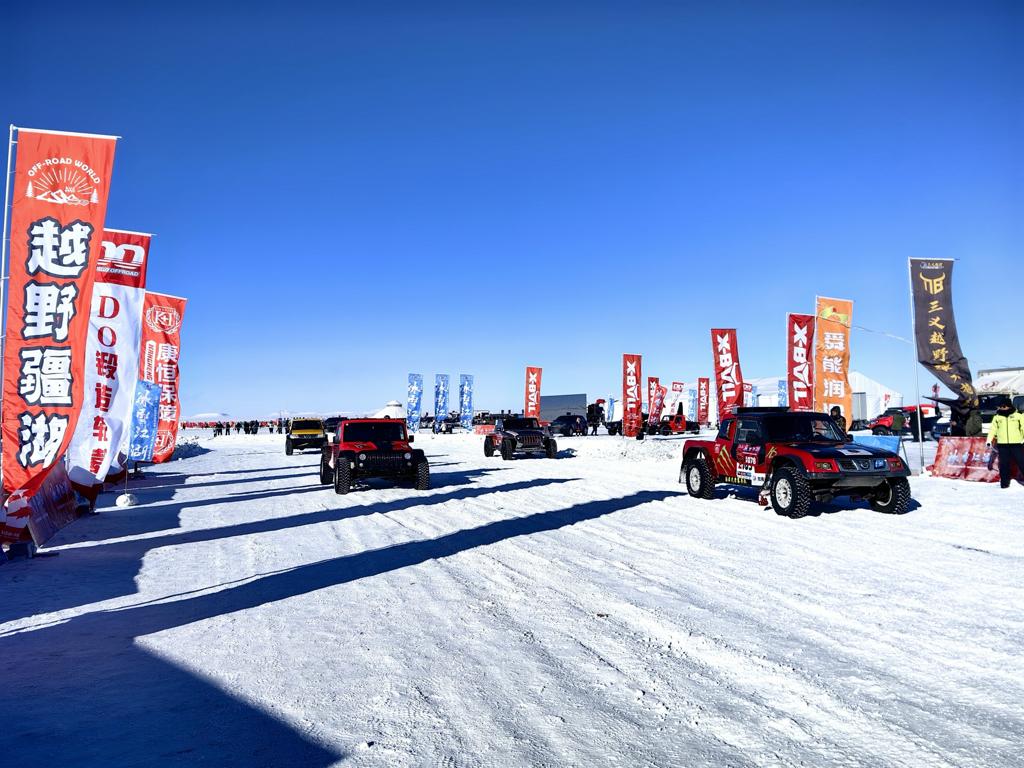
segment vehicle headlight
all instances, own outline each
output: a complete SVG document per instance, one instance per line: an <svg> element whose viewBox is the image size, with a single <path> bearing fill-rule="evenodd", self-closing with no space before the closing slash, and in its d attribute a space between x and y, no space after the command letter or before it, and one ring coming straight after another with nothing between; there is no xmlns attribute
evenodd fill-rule
<svg viewBox="0 0 1024 768"><path fill-rule="evenodd" d="M365 461L367 457L365 453L360 453L358 456L359 461Z"/></svg>
<svg viewBox="0 0 1024 768"><path fill-rule="evenodd" d="M874 469L885 469L887 465L886 459L874 459Z"/></svg>
<svg viewBox="0 0 1024 768"><path fill-rule="evenodd" d="M404 459L407 460L411 460L412 456L412 454L408 452L404 454Z"/></svg>

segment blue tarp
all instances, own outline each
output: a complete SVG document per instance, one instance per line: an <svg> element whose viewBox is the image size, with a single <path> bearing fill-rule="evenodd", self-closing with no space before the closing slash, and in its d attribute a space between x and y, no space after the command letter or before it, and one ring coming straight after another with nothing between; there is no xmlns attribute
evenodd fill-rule
<svg viewBox="0 0 1024 768"><path fill-rule="evenodd" d="M901 438L896 436L857 435L852 437L856 443L889 451L896 454L900 453Z"/></svg>

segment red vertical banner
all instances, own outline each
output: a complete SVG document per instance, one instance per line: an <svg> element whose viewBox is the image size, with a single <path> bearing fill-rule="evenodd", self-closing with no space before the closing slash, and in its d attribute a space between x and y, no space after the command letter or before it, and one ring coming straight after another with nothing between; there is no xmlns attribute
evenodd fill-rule
<svg viewBox="0 0 1024 768"><path fill-rule="evenodd" d="M112 137L19 129L13 186L10 237L10 271L4 359L2 432L3 456L3 489L9 493L18 491L21 499L32 496L65 453L77 424L84 397L86 343L95 274L95 261L99 259L116 139ZM17 513L12 511L6 524L18 527Z"/></svg>
<svg viewBox="0 0 1024 768"><path fill-rule="evenodd" d="M660 389L660 377L647 376L647 383L648 425L653 424L654 405Z"/></svg>
<svg viewBox="0 0 1024 768"><path fill-rule="evenodd" d="M744 390L742 374L739 361L736 329L711 329L711 335L718 403L718 416L720 421L727 416L733 414L738 406L743 405Z"/></svg>
<svg viewBox="0 0 1024 768"><path fill-rule="evenodd" d="M698 378L697 393L698 397L697 414L697 420L700 425L709 423L710 378L705 377Z"/></svg>
<svg viewBox="0 0 1024 768"><path fill-rule="evenodd" d="M628 437L635 437L642 427L642 368L641 355L633 354L624 354L622 367L623 379L623 417L622 422L623 434Z"/></svg>
<svg viewBox="0 0 1024 768"><path fill-rule="evenodd" d="M139 359L139 376L141 380L158 384L161 391L158 410L158 430L153 456L153 463L161 463L170 459L175 449L178 425L180 420L179 382L180 331L185 309L186 299L147 291L143 307L142 338Z"/></svg>
<svg viewBox="0 0 1024 768"><path fill-rule="evenodd" d="M542 367L526 367L524 417L531 418L540 418L540 405L542 374Z"/></svg>
<svg viewBox="0 0 1024 768"><path fill-rule="evenodd" d="M804 411L814 410L814 380L813 357L815 325L815 317L811 315L790 313L787 317L787 371L788 405L791 410Z"/></svg>

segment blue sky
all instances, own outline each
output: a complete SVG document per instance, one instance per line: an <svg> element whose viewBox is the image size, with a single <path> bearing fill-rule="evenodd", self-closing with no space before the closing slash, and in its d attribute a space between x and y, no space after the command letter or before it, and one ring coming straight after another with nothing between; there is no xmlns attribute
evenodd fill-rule
<svg viewBox="0 0 1024 768"><path fill-rule="evenodd" d="M645 373L689 381L711 372L710 327L738 327L742 367L749 377L783 373L785 312L812 311L815 294L854 299L854 324L910 337L906 258L956 257L955 295L961 342L974 368L1022 364L1020 283L1024 234L1024 52L1024 4L1013 2L704 3L350 4L163 4L48 4L4 5L0 118L21 126L121 134L108 213L110 227L155 232L149 287L190 298L184 326L182 369L184 412L227 411L239 417L278 410L365 410L404 395L406 372L476 374L478 407L520 407L525 364L544 366L544 390L605 396L619 387L621 352L643 352ZM853 367L909 394L914 372L911 347L881 335L854 332Z"/></svg>

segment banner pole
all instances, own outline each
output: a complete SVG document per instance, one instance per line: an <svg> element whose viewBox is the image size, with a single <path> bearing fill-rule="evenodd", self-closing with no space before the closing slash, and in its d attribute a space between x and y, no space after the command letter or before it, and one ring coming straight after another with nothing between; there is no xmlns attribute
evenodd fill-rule
<svg viewBox="0 0 1024 768"><path fill-rule="evenodd" d="M908 258L908 284L910 295L910 307L912 323L912 339L911 344L914 361L915 385L915 409L917 425L920 465L921 465L920 473L924 471L923 421L920 401L919 362L917 358L917 345L916 314L914 305L912 273L912 260Z"/></svg>
<svg viewBox="0 0 1024 768"><path fill-rule="evenodd" d="M2 382L3 370L3 350L6 328L6 312L3 311L7 284L7 268L9 213L9 204L11 180L11 168L14 139L15 126L10 123L6 170L4 178L4 198L2 240L0 244L0 312L2 316L0 320L0 327L3 331L0 335L0 382ZM2 402L3 396L2 386L0 386L0 402Z"/></svg>

